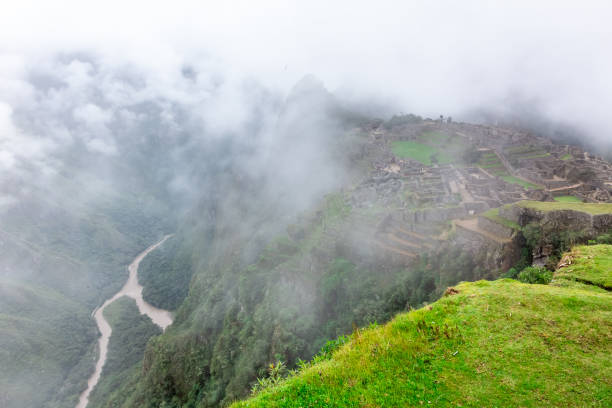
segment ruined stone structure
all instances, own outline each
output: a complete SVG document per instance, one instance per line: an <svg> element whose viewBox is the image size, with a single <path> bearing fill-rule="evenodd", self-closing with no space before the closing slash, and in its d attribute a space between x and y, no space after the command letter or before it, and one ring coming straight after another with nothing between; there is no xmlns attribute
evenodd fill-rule
<svg viewBox="0 0 612 408"><path fill-rule="evenodd" d="M557 196L570 195L587 202L612 202L612 165L601 158L593 156L574 146L561 145L521 130L454 122L424 121L420 123L404 124L389 128L379 123L362 130L369 133L369 142L363 154L371 160L371 176L348 194L350 204L355 209L376 214L363 224L369 226L358 233L352 230L349 240L360 242L361 247L393 259L400 263L409 263L424 251L437 247L442 242L451 239L468 250L485 251L487 255L486 265L494 269L503 269L516 260L517 234L511 229L477 215L487 210L522 200L551 201ZM394 155L391 146L394 141L422 142L424 132L432 132L453 138L478 154L488 156L494 165L486 167L482 162L466 163L458 160L448 164L426 165L418 161ZM608 228L607 218L595 217L586 221L595 230Z"/></svg>

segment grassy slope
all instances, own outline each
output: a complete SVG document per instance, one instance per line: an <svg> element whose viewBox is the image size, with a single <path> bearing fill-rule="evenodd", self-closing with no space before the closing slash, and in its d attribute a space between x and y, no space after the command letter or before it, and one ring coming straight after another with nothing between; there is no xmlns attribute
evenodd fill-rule
<svg viewBox="0 0 612 408"><path fill-rule="evenodd" d="M579 198L574 196L568 195L564 195L566 196L560 196L554 197L554 200L558 202L575 203L580 203L583 201Z"/></svg>
<svg viewBox="0 0 612 408"><path fill-rule="evenodd" d="M568 256L571 260L570 264L561 268L557 271L556 277L578 281L598 286L612 291L612 246L608 245L594 245L592 246L582 246L574 247L572 251Z"/></svg>
<svg viewBox="0 0 612 408"><path fill-rule="evenodd" d="M528 201L521 201L514 204L516 205L541 211L547 211L570 210L588 213L594 215L612 213L612 204L604 203L583 203L561 202L550 202Z"/></svg>
<svg viewBox="0 0 612 408"><path fill-rule="evenodd" d="M52 200L33 200L15 208L0 220L0 240L3 250L0 259L0 388L0 407L70 407L76 404L79 394L86 386L87 378L93 371L97 332L90 314L95 305L122 286L127 275L126 266L140 250L158 236L154 213L150 215L139 208L135 198L112 195L100 198L100 203L86 207L78 205L64 207ZM114 201L105 204L103 198Z"/></svg>
<svg viewBox="0 0 612 408"><path fill-rule="evenodd" d="M612 295L604 290L565 279L560 275L552 285L530 285L507 279L460 284L455 288L459 293L441 299L428 307L400 315L387 325L354 333L349 343L335 352L331 359L308 364L300 373L244 402L237 403L233 407L373 407L436 406L511 407L568 406L612 406ZM595 259L608 257L601 265L601 272L610 275L608 246L593 247Z"/></svg>
<svg viewBox="0 0 612 408"><path fill-rule="evenodd" d="M159 308L170 310L176 310L187 296L190 282L192 277L191 258L191 254L184 250L175 237L172 237L155 251L146 256L140 264L138 273L139 277L139 282L144 286L143 293L144 300Z"/></svg>

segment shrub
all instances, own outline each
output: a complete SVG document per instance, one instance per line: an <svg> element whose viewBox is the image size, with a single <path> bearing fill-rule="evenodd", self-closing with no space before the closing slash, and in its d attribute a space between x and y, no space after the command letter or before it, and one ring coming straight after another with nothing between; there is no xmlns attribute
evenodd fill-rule
<svg viewBox="0 0 612 408"><path fill-rule="evenodd" d="M551 282L553 273L545 268L539 267L527 267L521 271L518 275L518 280L524 283L535 284L547 284Z"/></svg>
<svg viewBox="0 0 612 408"><path fill-rule="evenodd" d="M320 351L317 356L319 360L323 360L330 359L334 351L335 351L345 344L350 340L350 336L343 335L335 339L327 341Z"/></svg>
<svg viewBox="0 0 612 408"><path fill-rule="evenodd" d="M258 378L256 383L251 387L251 393L254 394L262 390L273 386L279 383L286 377L287 373L287 369L285 363L279 360L276 364L272 363L268 364L268 376L263 378Z"/></svg>
<svg viewBox="0 0 612 408"><path fill-rule="evenodd" d="M511 268L502 276L505 278L507 278L516 279L519 273L519 272L515 267Z"/></svg>
<svg viewBox="0 0 612 408"><path fill-rule="evenodd" d="M524 227L522 232L525 239L526 243L529 248L533 248L539 245L542 237L542 230L541 226L537 223L530 223Z"/></svg>

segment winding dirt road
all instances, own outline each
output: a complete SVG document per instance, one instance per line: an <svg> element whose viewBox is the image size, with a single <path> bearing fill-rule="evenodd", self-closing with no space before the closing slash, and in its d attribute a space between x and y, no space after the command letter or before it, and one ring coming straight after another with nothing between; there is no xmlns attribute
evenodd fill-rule
<svg viewBox="0 0 612 408"><path fill-rule="evenodd" d="M95 371L89 379L87 389L81 394L76 408L84 408L87 406L90 393L99 381L103 367L106 361L109 341L112 331L111 327L104 317L103 312L105 308L117 299L123 296L128 296L135 300L141 314L145 314L150 317L152 321L164 330L168 326L172 323L172 316L169 311L157 308L145 302L142 296L143 287L138 282L138 278L137 274L139 265L143 258L148 254L166 241L172 234L165 236L157 243L149 247L137 256L128 268L129 276L127 281L120 291L112 297L104 302L102 306L93 311L93 315L101 334L99 341L99 357L95 367Z"/></svg>

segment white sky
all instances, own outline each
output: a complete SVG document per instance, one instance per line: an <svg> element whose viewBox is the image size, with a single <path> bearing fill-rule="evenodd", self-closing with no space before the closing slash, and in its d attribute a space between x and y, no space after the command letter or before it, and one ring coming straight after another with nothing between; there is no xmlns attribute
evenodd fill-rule
<svg viewBox="0 0 612 408"><path fill-rule="evenodd" d="M612 1L312 1L115 1L3 1L0 19L0 99L14 103L16 93L7 96L7 83L59 52L85 51L94 53L111 66L135 65L169 94L181 67L187 64L199 69L221 71L225 76L250 77L284 93L305 74L312 73L321 79L329 89L353 94L361 99L370 97L397 102L403 111L435 116L439 113L453 114L503 101L510 94L541 101L544 113L576 123L596 138L609 140L612 136L606 129L612 102Z"/></svg>

